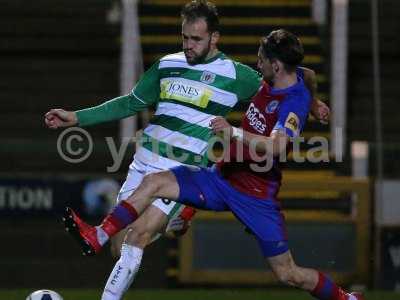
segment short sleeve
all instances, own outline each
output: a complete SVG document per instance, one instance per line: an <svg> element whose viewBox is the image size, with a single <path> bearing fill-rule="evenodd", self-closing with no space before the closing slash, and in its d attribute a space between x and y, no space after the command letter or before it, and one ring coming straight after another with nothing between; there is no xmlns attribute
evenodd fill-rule
<svg viewBox="0 0 400 300"><path fill-rule="evenodd" d="M282 102L279 108L278 115L278 119L272 131L282 131L286 133L289 137L295 137L299 136L302 131L307 120L308 115L310 108L311 98L308 92L304 90L304 93L297 93L289 94L287 98Z"/></svg>
<svg viewBox="0 0 400 300"><path fill-rule="evenodd" d="M141 77L130 93L130 95L142 102L149 105L159 102L160 88L159 65L159 61L151 66Z"/></svg>
<svg viewBox="0 0 400 300"><path fill-rule="evenodd" d="M257 72L248 66L244 65L240 63L236 63L236 83L235 81L236 86L235 90L239 101L247 101L251 99L255 95L259 89L261 85L261 81L262 79L258 72Z"/></svg>

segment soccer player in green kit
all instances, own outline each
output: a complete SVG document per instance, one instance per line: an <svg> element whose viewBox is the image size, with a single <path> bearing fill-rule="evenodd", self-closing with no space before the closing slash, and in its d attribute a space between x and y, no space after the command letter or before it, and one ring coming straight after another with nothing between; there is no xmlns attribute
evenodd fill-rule
<svg viewBox="0 0 400 300"><path fill-rule="evenodd" d="M126 200L140 183L144 175L184 164L189 165L205 166L208 162L206 154L212 131L209 125L211 120L217 116L225 116L235 105L238 101L248 101L260 88L260 78L257 72L246 66L230 59L218 50L217 45L219 37L218 26L218 15L214 5L205 1L192 1L182 9L182 28L183 52L165 56L158 61L143 75L130 94L113 99L95 107L74 112L57 109L49 110L44 119L49 128L57 128L77 125L84 126L125 118L143 110L152 105L156 105L155 115L144 130L142 142L135 155L124 184L116 201ZM157 199L136 222L113 241L114 251L121 248L121 256L114 268L106 285L102 299L120 299L133 280L140 266L144 248L160 233L163 233L169 224L180 224L172 228L176 230L184 229L193 214L192 210L172 201ZM321 102L315 102L313 108L314 115L320 119L325 118L329 111ZM307 70L305 76L309 78L310 86L314 83L313 72ZM100 232L99 240L105 243L108 239Z"/></svg>

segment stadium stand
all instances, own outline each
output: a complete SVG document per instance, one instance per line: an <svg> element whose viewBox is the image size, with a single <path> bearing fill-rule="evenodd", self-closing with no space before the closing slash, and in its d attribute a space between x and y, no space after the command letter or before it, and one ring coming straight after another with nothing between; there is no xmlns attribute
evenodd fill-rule
<svg viewBox="0 0 400 300"><path fill-rule="evenodd" d="M107 12L110 8L110 2L105 0L72 1L64 0L55 2L48 0L41 0L35 3L28 3L24 1L2 1L0 35L0 63L2 70L0 84L0 95L3 105L0 115L1 136L3 140L0 149L0 156L3 162L3 170L11 170L15 172L56 171L76 171L76 166L63 162L57 154L56 145L57 133L45 129L42 116L50 107L61 107L76 109L96 104L103 99L107 99L118 95L119 27L107 22ZM99 139L94 154L95 159L82 165L86 172L104 171L104 164L98 165L97 161L107 161L107 152L103 149L105 136L117 136L118 122L90 129L94 136Z"/></svg>
<svg viewBox="0 0 400 300"><path fill-rule="evenodd" d="M373 81L371 29L371 13L363 0L350 1L349 53L348 112L349 138L353 140L364 140L371 143L371 150L370 165L374 174L375 160L375 137L374 102L372 97L373 93ZM400 87L397 80L400 67L400 39L398 35L399 22L396 14L400 9L400 1L383 0L379 2L380 52L382 80L381 84L382 94L382 114L384 149L384 168L386 177L394 177L399 175L400 166L397 159L400 146L399 124L398 117Z"/></svg>

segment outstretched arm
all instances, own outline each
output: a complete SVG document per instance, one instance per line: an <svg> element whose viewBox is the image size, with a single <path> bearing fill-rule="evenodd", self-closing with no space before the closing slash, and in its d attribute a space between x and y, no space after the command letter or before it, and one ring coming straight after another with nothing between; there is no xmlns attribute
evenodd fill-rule
<svg viewBox="0 0 400 300"><path fill-rule="evenodd" d="M115 120L119 120L135 114L138 112L142 111L159 100L160 91L159 72L159 62L156 62L150 69L145 72L131 92L127 95L121 96L110 100L97 106L76 111L68 111L61 109L52 109L45 114L45 122L48 127L52 129L56 129L62 127L67 127L76 125L83 126L88 126Z"/></svg>
<svg viewBox="0 0 400 300"><path fill-rule="evenodd" d="M63 109L52 109L45 114L45 124L52 129L77 125L82 126L87 126L101 123L125 118L145 109L149 105L132 96L130 93L129 95L118 97L101 104L97 106L77 111L67 111Z"/></svg>
<svg viewBox="0 0 400 300"><path fill-rule="evenodd" d="M313 100L311 104L311 114L318 120L323 123L328 123L329 121L330 114L330 110L328 106L323 102L319 99L317 97L317 91L318 87L316 75L314 71L308 68L302 67L301 68L304 74L304 81L307 87L311 94Z"/></svg>
<svg viewBox="0 0 400 300"><path fill-rule="evenodd" d="M44 117L46 126L51 129L55 129L63 127L67 127L76 125L78 122L78 120L75 112L71 111L67 111L63 109L51 109L50 111L46 113Z"/></svg>
<svg viewBox="0 0 400 300"><path fill-rule="evenodd" d="M265 153L269 156L273 157L278 155L286 150L286 146L289 140L288 136L284 132L280 131L273 131L270 136L259 135L251 133L242 129L231 126L224 118L220 117L216 117L215 119L211 120L210 124L214 132L214 133L223 132L230 139L235 138L242 142L249 147L253 146L255 151Z"/></svg>

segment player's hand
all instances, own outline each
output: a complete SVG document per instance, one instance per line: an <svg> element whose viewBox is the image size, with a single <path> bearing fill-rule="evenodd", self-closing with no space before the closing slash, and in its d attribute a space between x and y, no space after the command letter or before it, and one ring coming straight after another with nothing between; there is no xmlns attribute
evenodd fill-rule
<svg viewBox="0 0 400 300"><path fill-rule="evenodd" d="M193 208L189 207L185 207L181 212L180 215L170 220L167 226L166 231L167 233L171 233L176 237L178 237L184 235L187 231L191 225L191 221L197 211Z"/></svg>
<svg viewBox="0 0 400 300"><path fill-rule="evenodd" d="M329 123L330 115L330 109L325 103L318 99L315 99L312 103L311 108L311 112L313 116L323 124L327 124Z"/></svg>
<svg viewBox="0 0 400 300"><path fill-rule="evenodd" d="M55 129L62 127L67 127L76 125L78 122L77 118L76 113L72 111L68 111L61 109L51 109L50 111L45 114L45 123L48 128Z"/></svg>
<svg viewBox="0 0 400 300"><path fill-rule="evenodd" d="M216 117L210 121L210 125L212 129L215 134L222 132L226 132L229 134L229 138L232 137L232 132L233 130L231 125L222 117Z"/></svg>

